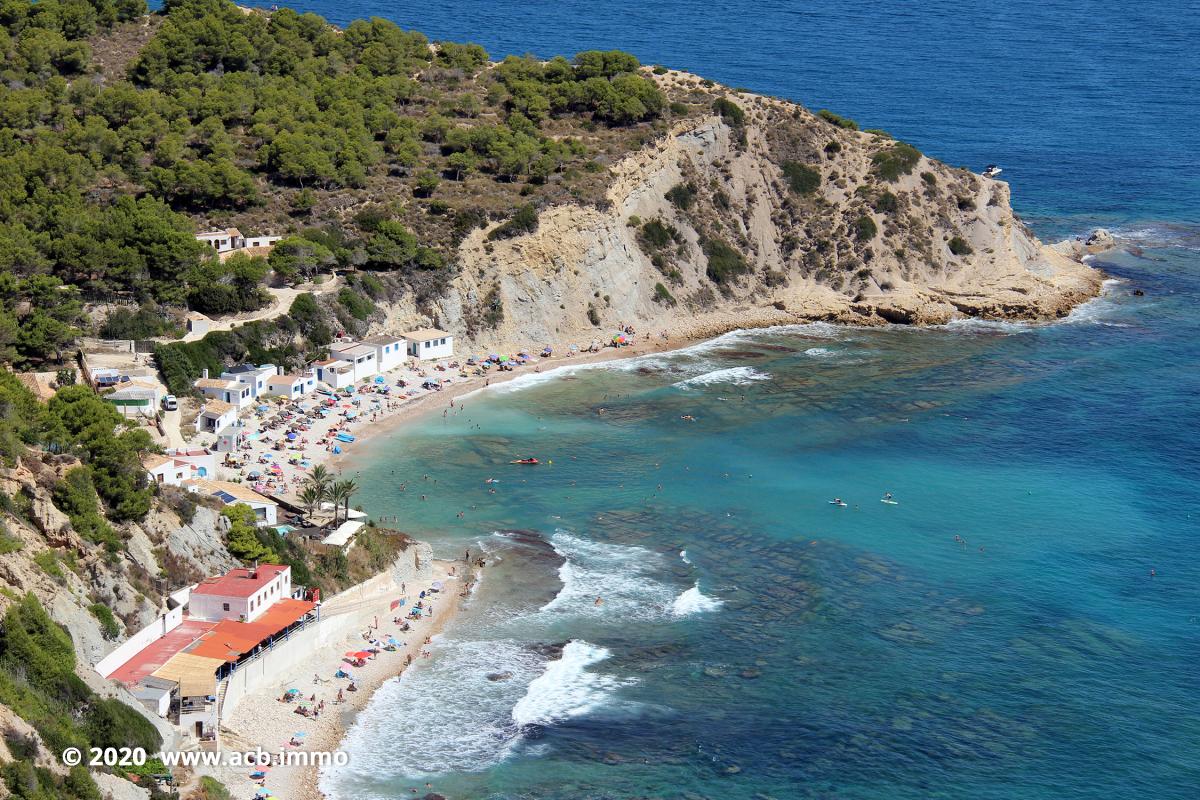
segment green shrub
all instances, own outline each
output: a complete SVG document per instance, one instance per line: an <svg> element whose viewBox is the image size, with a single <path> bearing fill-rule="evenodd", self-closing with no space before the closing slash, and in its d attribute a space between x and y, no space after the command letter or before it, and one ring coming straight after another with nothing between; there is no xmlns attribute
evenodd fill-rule
<svg viewBox="0 0 1200 800"><path fill-rule="evenodd" d="M258 536L257 520L253 510L247 505L238 503L224 507L221 513L229 522L230 527L226 534L226 548L231 555L245 563L256 561L267 563L277 563L278 557L274 550L264 544Z"/></svg>
<svg viewBox="0 0 1200 800"><path fill-rule="evenodd" d="M587 310L587 317L590 323L594 326L599 326L601 321L599 314L593 304L589 303Z"/></svg>
<svg viewBox="0 0 1200 800"><path fill-rule="evenodd" d="M835 154L841 152L842 148L841 144L836 140L829 140L824 147L824 151L829 154Z"/></svg>
<svg viewBox="0 0 1200 800"><path fill-rule="evenodd" d="M689 107L684 103L675 101L677 102L670 102L669 109L672 115L677 116L685 116L689 111Z"/></svg>
<svg viewBox="0 0 1200 800"><path fill-rule="evenodd" d="M120 538L99 512L97 494L93 481L91 470L85 466L77 466L67 471L54 487L52 493L52 501L57 508L68 516L75 531L87 540L104 545L109 552L119 552L121 548Z"/></svg>
<svg viewBox="0 0 1200 800"><path fill-rule="evenodd" d="M689 210L694 203L696 196L696 187L690 183L686 183L676 185L666 192L664 196L671 203L681 210Z"/></svg>
<svg viewBox="0 0 1200 800"><path fill-rule="evenodd" d="M898 208L898 199L896 195L886 190L876 195L873 200L872 205L875 211L882 213L894 213Z"/></svg>
<svg viewBox="0 0 1200 800"><path fill-rule="evenodd" d="M876 174L881 178L890 182L896 181L903 175L910 174L919 161L921 156L920 152L910 145L902 142L897 142L891 146L874 154L872 160Z"/></svg>
<svg viewBox="0 0 1200 800"><path fill-rule="evenodd" d="M101 326L98 332L101 338L142 340L178 332L172 324L170 318L154 308L140 307L135 311L125 308L119 308L109 315Z"/></svg>
<svg viewBox="0 0 1200 800"><path fill-rule="evenodd" d="M714 283L725 284L748 272L749 267L741 254L736 251L727 243L718 239L709 239L704 242L703 250L707 258L706 274Z"/></svg>
<svg viewBox="0 0 1200 800"><path fill-rule="evenodd" d="M201 776L199 789L203 794L203 800L232 800L232 794L221 782L209 776Z"/></svg>
<svg viewBox="0 0 1200 800"><path fill-rule="evenodd" d="M89 609L99 622L102 635L106 640L116 640L120 635L120 628L111 610L106 605L99 603L95 603L89 606Z"/></svg>
<svg viewBox="0 0 1200 800"><path fill-rule="evenodd" d="M822 109L817 113L818 117L840 128L851 130L858 130L858 124L850 119L842 117L826 109Z"/></svg>
<svg viewBox="0 0 1200 800"><path fill-rule="evenodd" d="M355 319L366 321L375 311L375 305L369 298L347 287L343 287L338 294L338 303Z"/></svg>
<svg viewBox="0 0 1200 800"><path fill-rule="evenodd" d="M676 300L662 282L657 282L654 288L654 301L670 306L676 305Z"/></svg>
<svg viewBox="0 0 1200 800"><path fill-rule="evenodd" d="M967 241L960 236L956 235L949 240L948 245L950 252L957 256L964 256L973 253L973 250Z"/></svg>
<svg viewBox="0 0 1200 800"><path fill-rule="evenodd" d="M0 521L0 555L16 552L23 548L23 541L18 537L12 535L2 521Z"/></svg>
<svg viewBox="0 0 1200 800"><path fill-rule="evenodd" d="M53 550L47 550L37 553L34 557L34 561L42 570L47 575L55 579L61 581L65 577L57 557Z"/></svg>
<svg viewBox="0 0 1200 800"><path fill-rule="evenodd" d="M936 186L937 182L936 176L932 172L926 171L921 172L921 178L924 182L930 186Z"/></svg>
<svg viewBox="0 0 1200 800"><path fill-rule="evenodd" d="M875 222L870 216L862 215L854 222L854 230L856 238L860 241L868 241L874 238L877 234L877 227Z"/></svg>
<svg viewBox="0 0 1200 800"><path fill-rule="evenodd" d="M740 106L726 98L718 98L713 105L713 109L732 127L738 128L743 126L745 121L745 114L743 110Z"/></svg>
<svg viewBox="0 0 1200 800"><path fill-rule="evenodd" d="M820 187L821 175L818 170L800 163L792 161L787 161L783 163L782 172L791 190L801 195L806 195L814 192Z"/></svg>
<svg viewBox="0 0 1200 800"><path fill-rule="evenodd" d="M639 240L646 249L652 251L660 250L682 240L682 236L675 227L658 219L654 219L645 223L639 232Z"/></svg>
<svg viewBox="0 0 1200 800"><path fill-rule="evenodd" d="M525 204L518 208L512 217L490 232L487 237L488 241L493 241L516 237L536 231L539 223L537 211L532 204Z"/></svg>

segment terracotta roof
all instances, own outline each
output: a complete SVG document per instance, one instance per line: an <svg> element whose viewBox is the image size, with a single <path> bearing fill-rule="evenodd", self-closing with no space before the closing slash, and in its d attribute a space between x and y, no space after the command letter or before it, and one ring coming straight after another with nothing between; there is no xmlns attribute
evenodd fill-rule
<svg viewBox="0 0 1200 800"><path fill-rule="evenodd" d="M189 483L203 493L213 495L220 493L226 494L238 501L250 503L264 503L272 505L278 505L275 501L243 485L225 481L202 479L195 479Z"/></svg>
<svg viewBox="0 0 1200 800"><path fill-rule="evenodd" d="M402 334L403 338L410 340L421 341L453 336L451 334L439 329L427 328L412 331Z"/></svg>
<svg viewBox="0 0 1200 800"><path fill-rule="evenodd" d="M166 456L152 453L146 453L141 456L141 462L144 468L151 471L169 463L173 462L174 459Z"/></svg>
<svg viewBox="0 0 1200 800"><path fill-rule="evenodd" d="M237 568L229 571L222 576L214 576L201 581L192 591L192 595L210 595L224 597L236 597L243 598L252 596L290 567L280 565L261 565L256 568Z"/></svg>
<svg viewBox="0 0 1200 800"><path fill-rule="evenodd" d="M303 376L293 375L277 375L275 376L271 376L267 381L268 385L274 384L283 385L291 385L298 381L303 381Z"/></svg>
<svg viewBox="0 0 1200 800"><path fill-rule="evenodd" d="M221 416L234 409L234 405L218 400L208 400L203 406L202 414L212 416Z"/></svg>
<svg viewBox="0 0 1200 800"><path fill-rule="evenodd" d="M210 388L213 389L229 389L237 387L237 382L233 380L223 379L202 378L194 381L194 387L200 389Z"/></svg>

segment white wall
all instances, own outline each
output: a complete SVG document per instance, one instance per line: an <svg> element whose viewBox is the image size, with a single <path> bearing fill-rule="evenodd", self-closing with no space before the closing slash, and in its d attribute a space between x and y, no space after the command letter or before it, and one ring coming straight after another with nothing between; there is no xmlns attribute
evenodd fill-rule
<svg viewBox="0 0 1200 800"><path fill-rule="evenodd" d="M228 679L224 701L220 713L221 719L228 719L243 697L259 688L289 681L297 685L311 683L313 670L309 665L315 648L339 642L362 628L377 612L378 606L370 602L365 610L360 602L398 596L401 583L416 585L432 578L432 551L428 544L418 543L400 555L389 570L324 601L319 621L275 644L269 651L237 669Z"/></svg>
<svg viewBox="0 0 1200 800"><path fill-rule="evenodd" d="M179 607L159 616L149 624L129 637L94 666L95 671L103 677L107 678L135 655L178 626L182 622L183 608Z"/></svg>
<svg viewBox="0 0 1200 800"><path fill-rule="evenodd" d="M453 356L453 336L448 336L444 338L445 344L440 344L442 339L423 341L419 342L409 341L409 350L410 354L422 359L439 359Z"/></svg>

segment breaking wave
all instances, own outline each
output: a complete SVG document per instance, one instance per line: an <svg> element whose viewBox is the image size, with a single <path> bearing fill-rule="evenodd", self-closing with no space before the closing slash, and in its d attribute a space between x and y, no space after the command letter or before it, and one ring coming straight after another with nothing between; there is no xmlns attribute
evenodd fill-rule
<svg viewBox="0 0 1200 800"><path fill-rule="evenodd" d="M548 663L543 674L530 683L525 694L512 709L511 718L518 728L534 725L549 725L592 712L607 704L615 690L633 681L591 671L587 668L608 658L611 652L581 640L572 640L566 644L559 659Z"/></svg>
<svg viewBox="0 0 1200 800"><path fill-rule="evenodd" d="M557 596L542 608L542 612L554 614L569 614L592 618L608 618L615 621L633 618L656 618L664 616L673 603L674 591L669 585L655 578L654 574L661 571L663 560L658 554L640 547L616 545L590 541L559 530L549 539L554 548L565 560L558 570L563 587Z"/></svg>
<svg viewBox="0 0 1200 800"><path fill-rule="evenodd" d="M748 367L731 367L708 372L674 383L674 387L687 389L692 387L726 383L738 386L746 386L758 381L770 380L770 375Z"/></svg>
<svg viewBox="0 0 1200 800"><path fill-rule="evenodd" d="M675 600L673 606L673 614L678 617L718 610L723 604L722 600L704 595L699 588L698 580L695 585L681 593Z"/></svg>

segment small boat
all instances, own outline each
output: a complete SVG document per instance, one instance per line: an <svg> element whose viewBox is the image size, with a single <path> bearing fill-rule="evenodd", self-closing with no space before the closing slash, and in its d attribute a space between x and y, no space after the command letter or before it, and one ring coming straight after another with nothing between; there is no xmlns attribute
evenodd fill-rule
<svg viewBox="0 0 1200 800"><path fill-rule="evenodd" d="M530 458L519 459L511 461L510 464L518 465L537 465L541 463L537 458L533 457L528 457Z"/></svg>
<svg viewBox="0 0 1200 800"><path fill-rule="evenodd" d="M997 164L988 164L982 173L982 175L986 177L993 178L999 175L1003 171Z"/></svg>
<svg viewBox="0 0 1200 800"><path fill-rule="evenodd" d="M841 507L847 507L847 503L838 498L829 501L830 504Z"/></svg>

